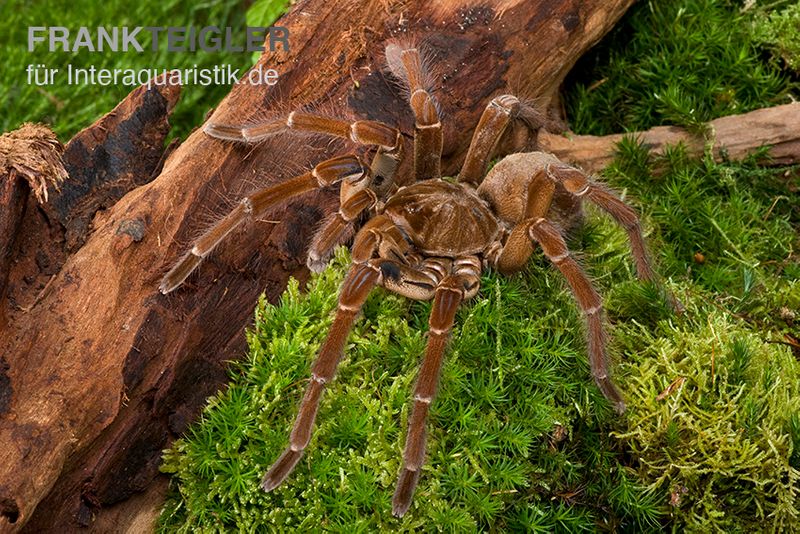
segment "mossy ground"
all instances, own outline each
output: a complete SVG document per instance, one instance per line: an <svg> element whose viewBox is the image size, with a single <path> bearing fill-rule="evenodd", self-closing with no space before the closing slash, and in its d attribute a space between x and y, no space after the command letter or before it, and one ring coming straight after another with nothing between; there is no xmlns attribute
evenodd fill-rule
<svg viewBox="0 0 800 534"><path fill-rule="evenodd" d="M337 377L324 397L315 436L303 461L283 486L268 495L257 488L261 475L283 450L312 361L330 323L348 258L344 252L303 290L293 282L277 305L259 302L247 357L231 366L231 385L211 399L200 421L165 454L164 470L173 474L173 491L159 523L160 532L231 531L563 531L645 531L740 532L800 530L800 369L796 327L800 310L798 168L763 169L753 161L734 163L688 158L679 147L656 159L630 139L604 175L642 214L647 237L666 285L687 307L683 316L672 315L659 289L636 281L624 233L595 209L570 242L606 299L615 378L628 401L628 412L617 417L590 379L579 313L561 276L537 253L524 273L509 277L486 273L480 295L460 311L443 372L439 397L431 410L428 460L410 512L402 519L392 518L390 507L408 416L408 402L424 343L429 303L412 302L382 290L373 292L351 337ZM701 129L704 120L777 102L798 89L757 44L752 18L723 0L683 0L667 3L638 3L622 24L623 34L615 33L585 63L593 66L572 80L566 101L579 131L604 133L677 121ZM675 106L658 104L655 95L682 95ZM682 83L703 65L702 83ZM673 68L648 75L654 61ZM714 61L730 49L739 60Z"/></svg>

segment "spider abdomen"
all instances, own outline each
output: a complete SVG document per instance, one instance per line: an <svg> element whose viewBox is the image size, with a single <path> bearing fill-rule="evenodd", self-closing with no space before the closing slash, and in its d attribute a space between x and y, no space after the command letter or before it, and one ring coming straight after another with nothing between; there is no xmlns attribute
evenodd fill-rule
<svg viewBox="0 0 800 534"><path fill-rule="evenodd" d="M439 179L432 179L402 188L387 201L384 210L385 214L399 227L403 230L417 249L424 254L434 256L454 257L480 253L498 238L501 228L486 202L477 195L471 187L452 183Z"/></svg>

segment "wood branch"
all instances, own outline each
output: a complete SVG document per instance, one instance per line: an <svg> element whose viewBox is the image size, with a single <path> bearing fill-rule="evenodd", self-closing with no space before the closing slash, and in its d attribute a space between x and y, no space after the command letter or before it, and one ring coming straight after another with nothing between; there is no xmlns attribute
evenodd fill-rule
<svg viewBox="0 0 800 534"><path fill-rule="evenodd" d="M708 141L702 135L695 135L682 128L673 126L659 126L646 131L602 136L576 135L564 135L542 132L538 140L541 148L554 154L563 160L579 165L588 172L596 172L608 165L615 156L617 144L627 135L639 139L652 154L663 154L666 147L682 143L692 155L702 155L708 143L716 160L720 161L724 158L740 161L765 146L769 146L767 164L784 165L800 162L800 103L792 103L771 108L760 109L748 113L720 118L709 122Z"/></svg>
<svg viewBox="0 0 800 534"><path fill-rule="evenodd" d="M275 302L290 276L305 278L304 255L314 225L336 205L335 191L311 192L270 216L283 223L256 222L223 243L185 287L165 297L157 292L160 278L209 222L208 213L222 214L226 204L259 183L279 180L330 155L329 144L312 142L302 151L283 142L266 143L255 149L224 143L196 131L165 160L161 174L150 183L148 170L130 171L136 159L157 167L156 155L144 159L141 146L117 144L121 165L109 168L103 182L135 188L115 202L104 191L121 189L109 186L92 187L94 158L77 159L68 171L83 196L61 198L52 221L38 213L25 218L11 273L7 309L9 324L0 331L0 353L5 359L0 375L9 398L0 426L0 531L48 531L109 523L105 510L152 486L163 447L185 430L209 396L225 381L225 362L243 355L245 330L260 292ZM575 61L608 31L634 0L509 0L488 6L471 1L359 0L338 3L308 0L299 2L280 24L290 29L291 51L264 55L258 65L278 69L282 76L275 88L237 84L215 112L217 123L240 123L268 112L272 105L319 104L398 125L408 137L413 129L409 107L381 74L383 41L408 32L425 38L447 80L435 90L446 115L443 171L453 174L463 158L472 129L492 95L524 89L525 97L546 101L552 98ZM88 156L126 133L113 113L83 133L82 139L98 139ZM32 243L53 252L53 261L32 262ZM157 131L170 106L166 105L149 131Z"/></svg>

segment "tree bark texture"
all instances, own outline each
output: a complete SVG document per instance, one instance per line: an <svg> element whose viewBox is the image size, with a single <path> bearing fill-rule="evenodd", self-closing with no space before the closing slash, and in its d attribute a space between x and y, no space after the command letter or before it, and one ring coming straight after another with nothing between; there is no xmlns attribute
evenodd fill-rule
<svg viewBox="0 0 800 534"><path fill-rule="evenodd" d="M170 85L137 89L111 113L72 139L63 155L69 178L44 208L29 199L20 207L19 191L3 196L20 221L7 268L7 287L2 304L7 321L0 328L0 531L60 531L112 524L117 532L143 520L125 504L132 496L153 506L166 485L158 472L161 450L186 429L206 400L225 380L225 362L240 357L245 349L244 330L261 291L275 302L290 276L305 279L304 254L316 224L336 207L336 190L309 193L274 211L269 220L251 223L225 241L180 290L165 297L158 292L160 278L209 224L249 190L284 179L333 154L332 145L312 139L277 140L252 148L221 142L196 131L175 150L164 152L169 114L181 88ZM456 172L483 108L494 95L509 92L547 104L576 60L609 30L634 0L512 0L483 4L472 1L364 0L333 2L299 1L279 23L289 29L291 50L265 54L258 63L281 73L276 87L237 84L213 115L218 123L240 124L279 109L306 105L399 125L408 141L414 126L408 105L381 73L383 42L392 37L422 38L435 57L442 83L434 89L445 115L444 172Z"/></svg>

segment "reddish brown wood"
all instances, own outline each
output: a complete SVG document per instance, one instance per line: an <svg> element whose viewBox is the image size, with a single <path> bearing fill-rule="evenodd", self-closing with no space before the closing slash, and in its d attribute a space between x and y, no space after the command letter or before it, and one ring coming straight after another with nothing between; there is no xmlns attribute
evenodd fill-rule
<svg viewBox="0 0 800 534"><path fill-rule="evenodd" d="M0 301L6 294L6 288L16 245L27 205L31 204L31 209L36 209L36 204L45 205L51 192L57 192L67 175L62 160L64 147L57 139L55 133L44 125L26 123L16 130L0 135L0 206L4 207L0 212ZM10 400L9 388L0 386L0 414L4 411L4 403ZM4 308L0 307L0 326L4 325L6 321Z"/></svg>
<svg viewBox="0 0 800 534"><path fill-rule="evenodd" d="M280 180L331 155L329 144L266 143L255 149L225 143L196 131L163 162L163 170L149 183L161 155L152 142L160 138L172 97L164 94L161 109L139 131L145 145L116 143L120 163L107 178L121 187L85 187L83 195L52 204L53 219L37 214L25 218L10 277L13 297L4 303L10 323L0 331L0 383L9 399L0 426L0 531L67 529L89 524L127 526L109 519L117 504L119 522L150 516L132 513L124 500L151 486L163 492L162 481L153 486L161 449L184 430L208 397L225 381L225 362L244 353L243 331L262 290L274 302L291 276L305 278L304 255L315 226L336 205L336 191L311 192L268 216L282 225L266 221L250 225L224 242L185 287L165 297L157 292L161 277L209 223L209 214L221 215L234 199L252 189ZM216 122L235 124L263 115L272 105L321 104L330 108L349 108L354 116L398 124L408 139L414 120L406 102L380 74L384 41L408 31L425 39L447 81L434 89L444 113L444 173L454 174L463 158L470 135L485 105L495 95L509 91L545 102L552 97L575 61L613 25L633 0L509 0L504 2L351 0L346 2L299 1L280 23L290 29L292 51L263 56L260 63L280 70L280 82L273 88L237 84L213 115ZM122 118L151 105L134 92L128 103L80 135L82 146L105 147L123 131ZM83 170L98 163L88 156L71 166L70 179L89 180ZM46 252L47 268L30 259L34 244Z"/></svg>

